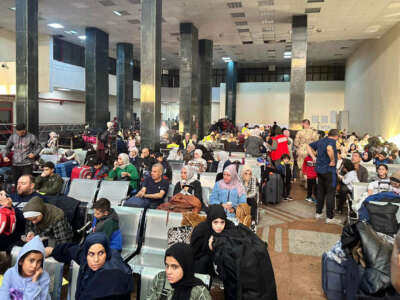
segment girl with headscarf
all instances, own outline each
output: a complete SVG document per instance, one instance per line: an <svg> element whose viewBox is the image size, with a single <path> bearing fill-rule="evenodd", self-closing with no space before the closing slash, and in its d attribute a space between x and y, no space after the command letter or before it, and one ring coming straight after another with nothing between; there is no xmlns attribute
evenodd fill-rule
<svg viewBox="0 0 400 300"><path fill-rule="evenodd" d="M51 204L44 203L42 198L35 196L24 206L23 211L24 218L26 219L26 225L25 229L27 242L29 241L36 235L49 238L48 244L52 246L65 243L72 241L73 235L72 227L70 225L64 214L63 210Z"/></svg>
<svg viewBox="0 0 400 300"><path fill-rule="evenodd" d="M196 178L195 170L192 167L188 166L183 166L181 169L181 179L180 181L176 183L173 194L174 195L179 194L177 193L189 194L193 195L199 199L202 203L203 205L202 196L202 189L201 184Z"/></svg>
<svg viewBox="0 0 400 300"><path fill-rule="evenodd" d="M132 191L137 190L138 186L139 176L138 171L136 167L130 163L128 154L124 153L119 153L117 161L114 162L114 168L109 172L108 177L108 178L112 180L123 181L130 181L130 188Z"/></svg>
<svg viewBox="0 0 400 300"><path fill-rule="evenodd" d="M220 235L224 230L228 230L236 226L228 219L224 209L221 205L210 205L208 208L207 219L194 228L191 237L190 247L192 248L195 261L194 267L196 273L207 274L214 275L214 270L212 260L213 253L210 245L216 236Z"/></svg>
<svg viewBox="0 0 400 300"><path fill-rule="evenodd" d="M46 255L54 257L57 261L69 263L73 260L80 265L77 282L75 300L92 300L96 299L119 300L130 300L130 295L133 290L133 277L131 268L122 259L120 254L117 250L109 248L109 241L104 232L97 232L89 235L84 242L83 246L70 244L66 244L60 245L54 248L50 247L46 248Z"/></svg>
<svg viewBox="0 0 400 300"><path fill-rule="evenodd" d="M197 172L201 173L206 171L207 169L207 163L205 159L203 157L202 159L203 151L199 149L196 149L194 152L194 158L188 162L188 165L194 168Z"/></svg>
<svg viewBox="0 0 400 300"><path fill-rule="evenodd" d="M242 203L246 203L246 192L243 186L237 173L236 166L234 163L226 167L223 173L223 179L219 180L215 185L213 190L210 196L209 204L221 204L227 212L228 217L236 217L235 211L237 206Z"/></svg>
<svg viewBox="0 0 400 300"><path fill-rule="evenodd" d="M247 203L250 205L251 209L252 224L255 224L256 219L257 215L257 202L256 198L257 192L257 180L254 175L253 177L253 172L251 168L247 165L244 165L241 171L241 175L240 178L246 192Z"/></svg>
<svg viewBox="0 0 400 300"><path fill-rule="evenodd" d="M371 152L367 151L366 151L362 154L362 158L363 162L370 162L372 160L372 156Z"/></svg>
<svg viewBox="0 0 400 300"><path fill-rule="evenodd" d="M147 300L157 300L161 299L170 300L211 300L210 294L203 282L194 276L194 260L192 250L187 244L181 243L176 243L167 250L165 256L165 270L157 274L153 281L151 289L146 299ZM163 294L165 298L161 298Z"/></svg>

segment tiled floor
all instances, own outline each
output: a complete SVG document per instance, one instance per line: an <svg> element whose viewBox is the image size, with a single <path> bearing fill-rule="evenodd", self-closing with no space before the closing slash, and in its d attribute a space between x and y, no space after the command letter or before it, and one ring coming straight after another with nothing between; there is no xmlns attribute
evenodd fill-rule
<svg viewBox="0 0 400 300"><path fill-rule="evenodd" d="M341 227L337 225L329 225L321 221L314 220L315 206L305 201L305 190L296 183L293 187L292 196L295 200L274 205L262 206L260 223L257 229L257 233L260 237L268 242L269 250L273 265L278 289L278 300L319 300L326 299L323 294L321 286L321 257L323 252L331 248L336 241L340 238Z"/></svg>

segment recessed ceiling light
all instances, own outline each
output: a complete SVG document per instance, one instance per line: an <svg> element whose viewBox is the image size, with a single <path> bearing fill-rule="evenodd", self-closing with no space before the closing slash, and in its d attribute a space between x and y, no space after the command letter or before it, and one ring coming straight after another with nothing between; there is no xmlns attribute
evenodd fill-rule
<svg viewBox="0 0 400 300"><path fill-rule="evenodd" d="M162 58L162 61L166 61L166 58Z"/></svg>
<svg viewBox="0 0 400 300"><path fill-rule="evenodd" d="M131 14L129 12L125 10L121 10L117 11L118 10L113 10L113 13L119 16L126 16Z"/></svg>
<svg viewBox="0 0 400 300"><path fill-rule="evenodd" d="M16 7L10 7L9 10L14 11L16 11Z"/></svg>
<svg viewBox="0 0 400 300"><path fill-rule="evenodd" d="M122 15L119 11L115 11L114 9L113 13L119 16L123 16Z"/></svg>
<svg viewBox="0 0 400 300"><path fill-rule="evenodd" d="M82 40L86 40L86 36L84 35L79 36L77 37Z"/></svg>
<svg viewBox="0 0 400 300"><path fill-rule="evenodd" d="M51 23L47 25L50 27L56 29L60 29L64 28L64 26L60 24L56 23Z"/></svg>

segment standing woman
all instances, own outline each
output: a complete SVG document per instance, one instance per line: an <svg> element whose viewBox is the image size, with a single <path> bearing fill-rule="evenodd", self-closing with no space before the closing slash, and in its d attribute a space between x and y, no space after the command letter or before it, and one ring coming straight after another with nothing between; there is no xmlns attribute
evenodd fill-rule
<svg viewBox="0 0 400 300"><path fill-rule="evenodd" d="M176 243L167 250L165 256L165 270L157 274L153 281L151 289L146 299L147 300L158 300L162 299L169 300L211 300L211 297L206 287L202 281L194 276L194 261L192 249L186 243Z"/></svg>
<svg viewBox="0 0 400 300"><path fill-rule="evenodd" d="M133 289L133 279L132 271L128 265L122 259L120 254L117 250L109 248L109 241L104 232L97 232L89 235L86 239L82 247L77 244L65 244L54 247L56 248L46 247L46 256L53 256L57 261L69 263L73 260L80 265L77 282L75 300L92 300L96 299L107 300L130 300Z"/></svg>
<svg viewBox="0 0 400 300"><path fill-rule="evenodd" d="M248 165L244 165L241 172L241 178L240 178L246 192L247 203L251 208L252 225L255 224L257 215L257 198L256 200L257 192L257 179L253 176L252 171L252 170Z"/></svg>

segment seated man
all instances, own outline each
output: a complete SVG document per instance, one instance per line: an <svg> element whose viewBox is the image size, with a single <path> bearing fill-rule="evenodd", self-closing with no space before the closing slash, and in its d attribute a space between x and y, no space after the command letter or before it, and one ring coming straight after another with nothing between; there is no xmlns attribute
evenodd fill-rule
<svg viewBox="0 0 400 300"><path fill-rule="evenodd" d="M5 191L0 191L0 207L6 207L4 208L14 209L15 213L16 223L14 231L10 235L4 234L0 234L0 251L5 251L10 253L12 248L16 243L20 241L21 237L25 232L25 219L21 210L15 207L12 207L12 199L7 195Z"/></svg>
<svg viewBox="0 0 400 300"><path fill-rule="evenodd" d="M62 189L63 185L63 181L62 177L54 172L55 171L55 167L53 163L49 161L44 164L43 171L41 175L36 177L35 180L35 188L40 194L45 195L56 195L60 193Z"/></svg>
<svg viewBox="0 0 400 300"><path fill-rule="evenodd" d="M118 215L115 211L111 206L109 200L105 198L100 198L93 204L94 216L92 222L92 232L102 232L106 234L110 242L110 248L122 251L122 236L121 232L119 228L119 220Z"/></svg>
<svg viewBox="0 0 400 300"><path fill-rule="evenodd" d="M13 202L27 202L32 198L36 196L40 196L41 198L41 194L37 193L35 190L35 181L33 176L31 175L23 175L18 179L17 188L17 192L15 192L11 194L11 198Z"/></svg>
<svg viewBox="0 0 400 300"><path fill-rule="evenodd" d="M143 148L139 162L140 168L143 172L143 177L146 177L151 172L153 164L157 163L156 162L156 159L150 156L150 149L148 148Z"/></svg>
<svg viewBox="0 0 400 300"><path fill-rule="evenodd" d="M157 152L156 154L155 152L155 156L158 162L158 163L162 164L164 169L163 172L163 177L169 181L173 180L172 179L172 169L170 165L167 160L166 160L161 152Z"/></svg>
<svg viewBox="0 0 400 300"><path fill-rule="evenodd" d="M151 208L155 208L159 206L163 201L168 192L169 184L167 180L162 177L163 171L163 167L159 162L153 165L151 172L151 176L147 176L143 182L141 190L133 197L129 199L125 202L125 206L136 207Z"/></svg>
<svg viewBox="0 0 400 300"><path fill-rule="evenodd" d="M387 157L387 153L383 151L379 153L376 156L374 163L377 167L382 164L390 164L393 162L388 158Z"/></svg>

